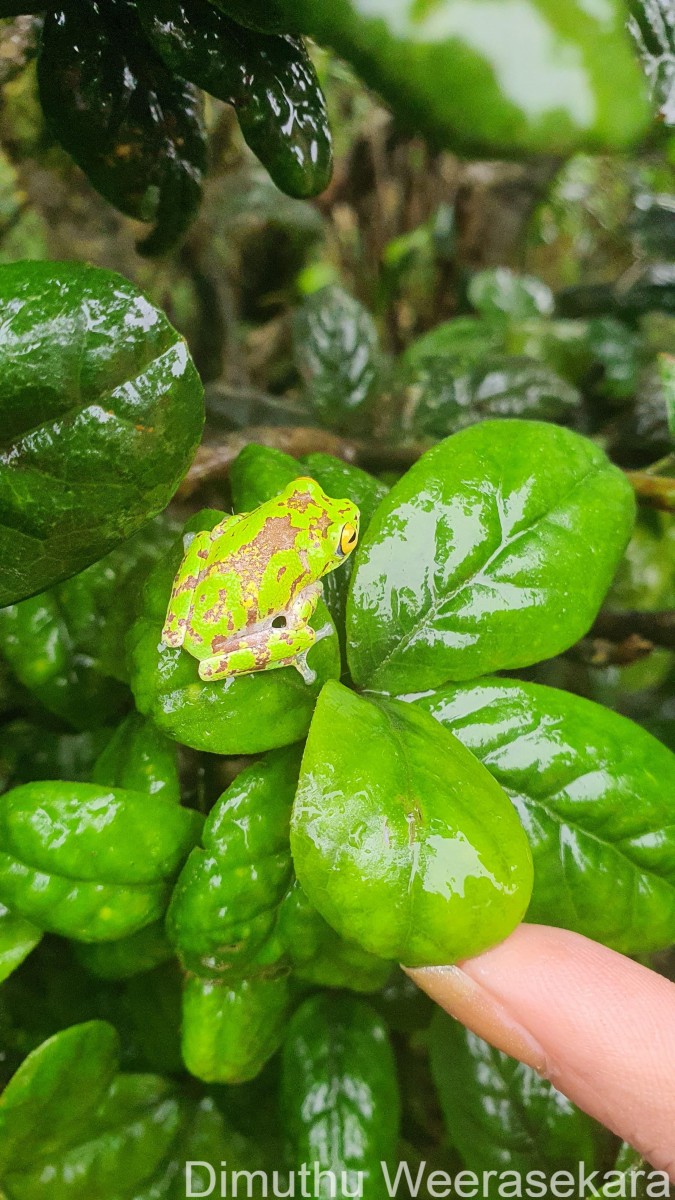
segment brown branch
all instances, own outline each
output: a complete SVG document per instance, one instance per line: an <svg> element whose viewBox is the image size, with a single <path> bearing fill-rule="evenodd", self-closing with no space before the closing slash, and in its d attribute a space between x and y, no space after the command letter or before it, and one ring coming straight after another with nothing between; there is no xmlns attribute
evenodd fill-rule
<svg viewBox="0 0 675 1200"><path fill-rule="evenodd" d="M653 645L675 651L675 610L648 612L630 610L622 611L603 610L598 616L592 628L590 637L605 639L617 646L632 636L636 636L649 642Z"/></svg>
<svg viewBox="0 0 675 1200"><path fill-rule="evenodd" d="M637 498L640 503L667 512L675 512L675 478L657 475L646 472L631 471L627 473L627 477L634 489Z"/></svg>
<svg viewBox="0 0 675 1200"><path fill-rule="evenodd" d="M565 657L588 666L599 667L630 665L648 656L654 649L653 643L636 633L631 633L619 642L597 637L587 637L574 644L566 653Z"/></svg>
<svg viewBox="0 0 675 1200"><path fill-rule="evenodd" d="M178 496L183 499L190 497L205 483L226 478L231 464L245 446L252 443L280 450L295 457L318 452L330 454L347 462L354 462L357 457L357 443L330 432L312 427L258 426L228 435L224 440L216 444L207 444L200 446L178 492Z"/></svg>

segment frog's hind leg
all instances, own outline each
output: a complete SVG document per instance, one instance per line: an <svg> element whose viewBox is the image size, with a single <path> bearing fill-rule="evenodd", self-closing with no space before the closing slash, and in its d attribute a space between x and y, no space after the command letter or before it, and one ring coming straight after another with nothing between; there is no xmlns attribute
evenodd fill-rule
<svg viewBox="0 0 675 1200"><path fill-rule="evenodd" d="M162 632L162 641L165 645L175 648L182 646L184 641L195 589L200 579L200 573L208 558L211 534L208 530L197 533L187 540L190 535L186 535L185 543L185 554L175 579Z"/></svg>
<svg viewBox="0 0 675 1200"><path fill-rule="evenodd" d="M316 641L317 633L308 625L300 628L273 628L261 629L244 637L223 637L219 651L199 663L199 677L206 681L213 681L291 665L296 666L307 682L313 682L316 674L306 665L306 655ZM304 666L297 665L300 658ZM214 643L219 642L216 636Z"/></svg>

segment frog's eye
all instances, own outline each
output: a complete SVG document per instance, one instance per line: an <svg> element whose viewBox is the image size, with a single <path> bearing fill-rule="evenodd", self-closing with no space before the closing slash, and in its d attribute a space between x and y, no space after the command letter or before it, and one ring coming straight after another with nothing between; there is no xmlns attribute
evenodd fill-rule
<svg viewBox="0 0 675 1200"><path fill-rule="evenodd" d="M340 554L344 556L348 555L356 546L358 534L355 526L348 523L343 526L340 536L339 547Z"/></svg>

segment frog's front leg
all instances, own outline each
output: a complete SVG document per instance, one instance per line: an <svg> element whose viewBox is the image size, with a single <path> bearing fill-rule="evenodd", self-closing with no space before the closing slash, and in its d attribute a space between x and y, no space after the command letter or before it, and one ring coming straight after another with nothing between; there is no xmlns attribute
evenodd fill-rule
<svg viewBox="0 0 675 1200"><path fill-rule="evenodd" d="M295 666L307 683L313 683L317 675L307 664L306 657L315 642L332 633L332 626L329 622L316 632L308 623L315 610L323 588L319 583L308 586L299 594L285 612L260 623L256 628L237 635L226 637L216 635L213 640L214 655L200 662L199 674L202 679L211 681L291 665Z"/></svg>
<svg viewBox="0 0 675 1200"><path fill-rule="evenodd" d="M211 532L207 530L193 535L188 542L190 535L186 535L185 546L185 555L175 579L162 633L162 641L165 645L175 648L182 646L184 641L195 589L200 578L200 572L208 559L211 540Z"/></svg>

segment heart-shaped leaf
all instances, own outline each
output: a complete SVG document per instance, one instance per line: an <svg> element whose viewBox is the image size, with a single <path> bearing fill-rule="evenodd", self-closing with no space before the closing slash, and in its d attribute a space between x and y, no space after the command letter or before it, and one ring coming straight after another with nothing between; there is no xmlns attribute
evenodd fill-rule
<svg viewBox="0 0 675 1200"><path fill-rule="evenodd" d="M635 508L632 490L624 476L592 442L568 430L534 421L487 421L444 440L421 457L381 503L356 554L347 609L348 659L354 681L373 690L392 692L427 689L451 679L462 680L499 669L521 667L558 654L585 633L594 619L630 535Z"/></svg>
<svg viewBox="0 0 675 1200"><path fill-rule="evenodd" d="M430 717L396 701L371 702L334 682L326 685L319 698L306 746L292 818L291 843L297 878L312 903L338 933L375 954L414 966L448 963L477 953L505 937L523 917L531 893L532 869L527 841L511 804L486 770L453 737L440 737Z"/></svg>
<svg viewBox="0 0 675 1200"><path fill-rule="evenodd" d="M0 607L22 599L82 570L136 531L167 504L191 460L202 430L203 412L201 384L184 342L164 317L132 284L112 273L77 264L34 262L0 266L0 317L4 334L0 351L0 556L3 566L0 588Z"/></svg>
<svg viewBox="0 0 675 1200"><path fill-rule="evenodd" d="M665 948L675 940L675 832L671 802L675 791L675 754L640 727L612 711L580 697L553 688L506 679L485 679L472 684L447 687L417 699L415 705L432 714L481 760L514 803L530 841L535 865L535 883L527 919L570 928L631 955Z"/></svg>

